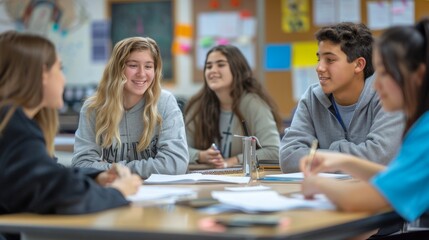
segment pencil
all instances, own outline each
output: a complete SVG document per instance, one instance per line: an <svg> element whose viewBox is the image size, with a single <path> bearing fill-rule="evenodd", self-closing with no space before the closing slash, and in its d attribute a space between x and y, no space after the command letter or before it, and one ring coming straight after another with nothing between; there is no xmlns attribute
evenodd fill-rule
<svg viewBox="0 0 429 240"><path fill-rule="evenodd" d="M213 142L211 146L214 150L219 151L220 155L223 157L222 151L221 153L220 151L216 144ZM227 168L228 166L225 160L224 159L223 165L224 163L224 168Z"/></svg>
<svg viewBox="0 0 429 240"><path fill-rule="evenodd" d="M318 143L318 140L316 139L314 139L312 143L311 148L309 154L309 161L306 167L308 169L306 169L308 173L311 171L311 167L313 162L317 147Z"/></svg>
<svg viewBox="0 0 429 240"><path fill-rule="evenodd" d="M214 150L219 151L219 152L221 155L222 157L223 155L221 151L220 151L217 145L213 142L211 146Z"/></svg>
<svg viewBox="0 0 429 240"><path fill-rule="evenodd" d="M219 150L219 149L215 143L212 143L212 148L215 150Z"/></svg>

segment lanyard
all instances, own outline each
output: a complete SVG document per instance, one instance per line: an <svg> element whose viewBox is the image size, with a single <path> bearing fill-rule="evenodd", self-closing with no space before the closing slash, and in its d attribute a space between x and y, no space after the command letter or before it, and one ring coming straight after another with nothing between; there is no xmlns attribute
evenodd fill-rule
<svg viewBox="0 0 429 240"><path fill-rule="evenodd" d="M347 129L344 123L340 114L337 106L334 99L333 95L331 93L330 97L329 97L334 108L335 116L341 125L346 134L347 134Z"/></svg>
<svg viewBox="0 0 429 240"><path fill-rule="evenodd" d="M234 112L231 112L231 115L228 128L227 128L226 132L222 132L225 134L225 140L223 145L221 151L222 156L228 156L231 154L225 155L228 149L227 146L228 140L231 134L232 135L231 131L230 133L233 118L234 114Z"/></svg>

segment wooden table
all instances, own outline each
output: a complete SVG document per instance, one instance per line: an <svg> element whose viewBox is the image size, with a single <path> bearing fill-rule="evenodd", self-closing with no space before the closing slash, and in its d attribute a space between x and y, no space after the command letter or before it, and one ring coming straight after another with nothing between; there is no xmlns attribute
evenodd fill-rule
<svg viewBox="0 0 429 240"><path fill-rule="evenodd" d="M0 232L21 232L24 239L30 240L41 239L77 239L86 240L107 239L172 239L176 240L183 239L277 239L342 239L360 234L373 229L391 224L400 219L397 214L387 210L373 214L364 212L358 213L345 213L336 211L304 210L283 211L271 214L291 219L287 226L269 227L229 228L219 231L201 226L202 220L210 218L228 218L237 214L232 213L215 215L206 215L193 208L171 204L142 207L138 206L125 207L93 214L69 216L59 215L15 214L0 216ZM222 190L228 184L198 184L185 186L197 189L199 197L207 197L212 190ZM301 185L288 183L264 183L280 193L285 194L299 191ZM182 187L186 185L174 185Z"/></svg>

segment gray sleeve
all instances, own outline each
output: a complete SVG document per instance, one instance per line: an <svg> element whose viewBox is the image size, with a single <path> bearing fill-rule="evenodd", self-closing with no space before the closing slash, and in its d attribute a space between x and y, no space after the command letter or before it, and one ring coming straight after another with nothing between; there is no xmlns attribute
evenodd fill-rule
<svg viewBox="0 0 429 240"><path fill-rule="evenodd" d="M297 108L293 117L290 127L285 129L285 133L281 141L280 146L280 166L283 173L292 172L296 172L300 171L299 166L299 161L304 155L308 154L311 143L315 137L315 133L314 126L312 122L312 118L309 107L307 103L306 99L303 98L298 104ZM306 94L310 94L309 90Z"/></svg>
<svg viewBox="0 0 429 240"><path fill-rule="evenodd" d="M246 105L245 110L246 123L247 122L249 128L250 134L257 137L262 147L256 151L257 156L259 160L279 160L279 149L280 139L279 132L277 128L275 120L270 108L263 100L258 97L252 97ZM244 162L243 161L243 154L237 154L240 163Z"/></svg>
<svg viewBox="0 0 429 240"><path fill-rule="evenodd" d="M126 161L121 161L120 163L125 165L144 178L148 178L152 173L167 174L182 174L186 173L188 165L188 154L186 137L183 116L173 95L169 94L165 98L161 99L158 108L162 117L162 127L159 135L155 134L158 138L157 145L157 152L154 158L150 158L142 160L133 160L127 163Z"/></svg>
<svg viewBox="0 0 429 240"><path fill-rule="evenodd" d="M190 146L194 146L194 144L192 136L191 137L188 131L187 134L188 145L189 157L189 162L193 164L197 163L197 162L199 159L199 154L200 150L192 147Z"/></svg>
<svg viewBox="0 0 429 240"><path fill-rule="evenodd" d="M101 156L102 150L100 146L96 144L95 137L95 114L93 111L88 118L87 105L85 103L80 112L78 128L75 134L74 152L72 160L72 166L79 167L84 167L93 168L101 170L106 170L110 168L110 164L106 162L101 162Z"/></svg>
<svg viewBox="0 0 429 240"><path fill-rule="evenodd" d="M195 127L194 120L187 125L186 126L186 132L187 140L189 155L189 163L196 164L199 159L199 153L201 150L194 148L195 144L193 132L195 131ZM192 114L193 110L192 108L185 117L185 122L187 122L190 115Z"/></svg>
<svg viewBox="0 0 429 240"><path fill-rule="evenodd" d="M383 110L380 101L375 101L376 106L373 108L374 118L372 121L370 130L365 140L358 144L342 139L331 143L329 150L337 151L354 155L361 157L380 164L387 165L395 155L401 142L401 138L404 128L404 116L400 113L387 113Z"/></svg>

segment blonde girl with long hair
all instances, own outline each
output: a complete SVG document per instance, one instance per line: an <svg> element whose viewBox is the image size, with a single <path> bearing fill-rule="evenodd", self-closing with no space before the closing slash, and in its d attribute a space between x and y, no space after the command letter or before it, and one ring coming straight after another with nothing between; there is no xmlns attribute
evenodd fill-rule
<svg viewBox="0 0 429 240"><path fill-rule="evenodd" d="M147 37L131 37L122 40L116 44L104 72L96 93L86 100L80 114L79 126L76 132L74 155L72 162L74 166L83 167L88 167L105 170L110 169L114 162L127 167L145 179L153 173L170 174L182 174L186 172L188 163L188 156L183 116L175 98L172 94L161 89L162 71L162 62L160 50L155 41Z"/></svg>

